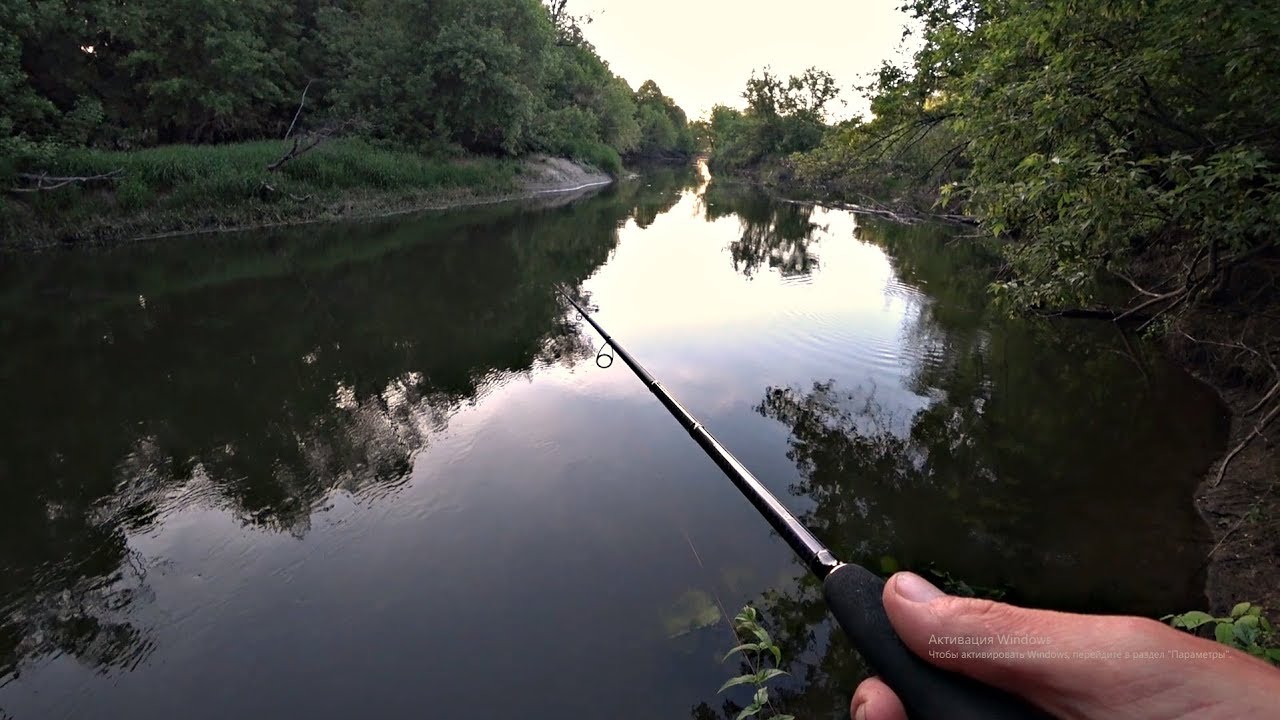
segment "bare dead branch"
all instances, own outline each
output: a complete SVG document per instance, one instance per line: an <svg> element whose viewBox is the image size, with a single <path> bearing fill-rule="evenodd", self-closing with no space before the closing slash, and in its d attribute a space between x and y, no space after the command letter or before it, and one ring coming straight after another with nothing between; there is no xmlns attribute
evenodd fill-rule
<svg viewBox="0 0 1280 720"><path fill-rule="evenodd" d="M307 94L314 80L309 80L305 87L301 97L299 106L291 123L284 137L285 141L289 139L305 106Z"/></svg>
<svg viewBox="0 0 1280 720"><path fill-rule="evenodd" d="M56 190L70 185L104 181L115 181L124 176L124 169L117 169L108 173L92 176L51 176L47 173L32 174L20 173L17 177L25 181L35 183L28 187L11 187L9 191L19 193L35 193Z"/></svg>
<svg viewBox="0 0 1280 720"><path fill-rule="evenodd" d="M1155 296L1144 302L1128 310L1121 313L1115 317L1115 321L1122 321L1129 318L1154 305L1167 301L1174 300L1176 305L1179 299L1187 294L1187 288L1184 287L1177 290ZM1172 305L1163 310L1168 310Z"/></svg>
<svg viewBox="0 0 1280 720"><path fill-rule="evenodd" d="M1216 487L1223 479L1230 464L1235 458L1242 451L1255 439L1262 436L1265 429L1280 413L1280 404L1277 405L1259 421L1248 435L1226 455L1214 480L1210 483L1210 487Z"/></svg>
<svg viewBox="0 0 1280 720"><path fill-rule="evenodd" d="M272 185L264 181L260 184L263 190L270 193L283 195L296 202L303 203L311 202L313 196L309 194L305 196L301 197L288 192L279 190Z"/></svg>
<svg viewBox="0 0 1280 720"><path fill-rule="evenodd" d="M1154 292L1142 287L1132 278L1116 269L1108 267L1107 271L1119 278L1123 280L1135 290L1141 294L1150 297L1160 297L1159 293Z"/></svg>
<svg viewBox="0 0 1280 720"><path fill-rule="evenodd" d="M275 172L286 164L311 151L335 135L339 135L360 124L357 120L347 120L335 126L331 126L311 133L301 133L293 137L293 145L281 158L267 166L268 171ZM302 141L306 137L306 142Z"/></svg>
<svg viewBox="0 0 1280 720"><path fill-rule="evenodd" d="M1260 401L1243 413L1243 416L1247 417L1259 411L1280 392L1280 382L1277 382L1266 394Z"/></svg>

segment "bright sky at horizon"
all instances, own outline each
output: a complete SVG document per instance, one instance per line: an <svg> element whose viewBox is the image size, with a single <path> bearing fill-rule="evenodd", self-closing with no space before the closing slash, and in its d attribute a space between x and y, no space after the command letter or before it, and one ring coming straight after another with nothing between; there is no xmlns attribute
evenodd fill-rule
<svg viewBox="0 0 1280 720"><path fill-rule="evenodd" d="M570 13L593 16L594 21L585 27L585 34L612 68L635 88L651 78L694 119L705 115L716 103L742 107L741 93L753 70L767 66L784 77L814 65L833 74L848 106L834 109L839 118L864 113L867 105L851 88L886 59L902 58L902 31L909 18L897 9L902 0L791 0L785 3L739 2L720 0L570 0Z"/></svg>

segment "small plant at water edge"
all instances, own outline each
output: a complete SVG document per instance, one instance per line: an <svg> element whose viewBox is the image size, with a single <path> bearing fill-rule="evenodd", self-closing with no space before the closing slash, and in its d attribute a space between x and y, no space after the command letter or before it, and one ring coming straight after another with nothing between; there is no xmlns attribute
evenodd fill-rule
<svg viewBox="0 0 1280 720"><path fill-rule="evenodd" d="M772 720L795 720L793 715L780 714L773 708L767 683L772 680L787 673L778 668L781 664L782 656L781 651L760 623L758 612L752 606L746 606L733 620L734 627L739 640L754 638L755 642L743 642L728 652L722 662L740 653L748 666L749 672L730 679L719 689L721 693L732 687L749 684L755 687L753 702L739 713L734 720L744 720L751 717L768 718ZM774 667L766 667L767 658L772 658Z"/></svg>
<svg viewBox="0 0 1280 720"><path fill-rule="evenodd" d="M1214 636L1217 641L1280 665L1280 635L1259 607L1247 602L1241 602L1234 606L1228 617L1215 617L1205 612L1197 611L1165 616L1160 620L1170 623L1173 627L1193 631L1210 624L1214 625Z"/></svg>

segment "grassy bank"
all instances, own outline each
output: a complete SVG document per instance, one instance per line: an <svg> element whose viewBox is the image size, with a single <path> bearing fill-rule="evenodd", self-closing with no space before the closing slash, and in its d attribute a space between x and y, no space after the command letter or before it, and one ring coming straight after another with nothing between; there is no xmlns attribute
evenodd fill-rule
<svg viewBox="0 0 1280 720"><path fill-rule="evenodd" d="M50 177L90 177L115 174L114 178L76 183L36 193L9 193L0 197L0 228L5 246L37 246L70 242L103 242L156 234L359 216L513 194L522 188L521 161L479 157L433 158L413 153L380 149L359 140L336 140L324 144L272 171L267 168L286 153L291 145L275 141L206 146L171 146L128 152L74 150L62 155L46 167Z"/></svg>

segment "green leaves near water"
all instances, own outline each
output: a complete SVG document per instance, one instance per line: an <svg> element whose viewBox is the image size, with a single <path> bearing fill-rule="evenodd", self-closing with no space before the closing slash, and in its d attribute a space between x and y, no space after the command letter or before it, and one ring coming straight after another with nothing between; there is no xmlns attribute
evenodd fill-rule
<svg viewBox="0 0 1280 720"><path fill-rule="evenodd" d="M1185 613L1165 616L1161 619L1174 627L1192 632L1207 625L1214 624L1213 635L1218 642L1247 652L1280 666L1280 639L1269 619L1263 614L1261 608L1249 602L1242 602L1235 605L1227 617L1216 617L1202 611L1192 611Z"/></svg>
<svg viewBox="0 0 1280 720"><path fill-rule="evenodd" d="M780 665L782 658L781 651L761 623L758 612L752 606L746 606L733 620L734 633L740 638L748 636L756 638L756 642L743 643L731 649L724 657L723 662L739 654L748 671L726 681L717 692L722 693L731 688L744 685L756 687L752 702L738 713L736 720L757 716L771 718L775 720L794 720L794 716L778 713L772 704L767 683L788 673L776 667L765 667L765 660L771 657L775 666Z"/></svg>

